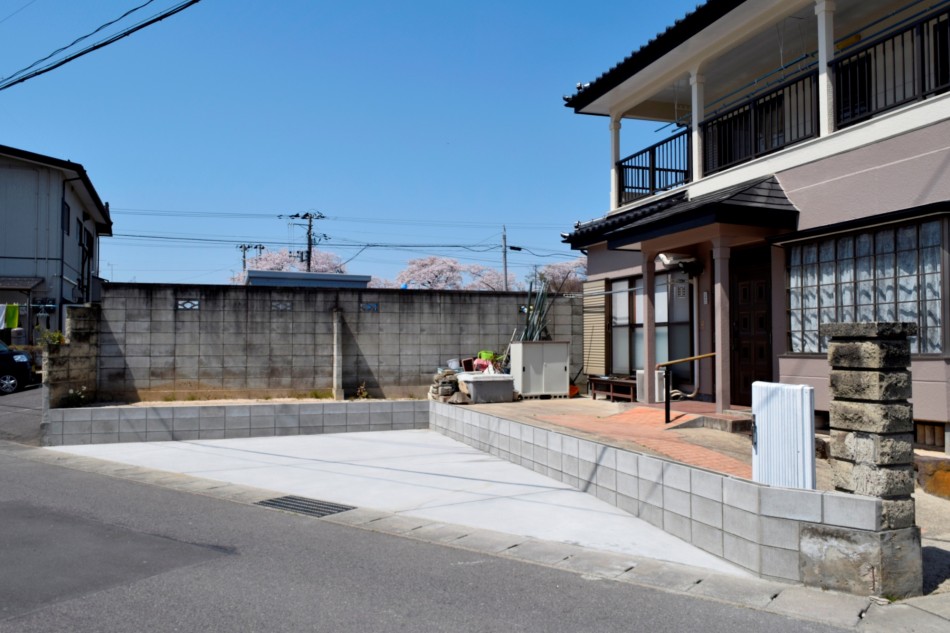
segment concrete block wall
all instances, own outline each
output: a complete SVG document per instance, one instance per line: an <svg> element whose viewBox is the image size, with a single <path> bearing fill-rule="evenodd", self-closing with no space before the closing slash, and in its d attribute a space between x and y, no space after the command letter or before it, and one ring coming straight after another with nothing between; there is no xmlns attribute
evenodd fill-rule
<svg viewBox="0 0 950 633"><path fill-rule="evenodd" d="M66 308L68 318L65 334L68 343L47 346L43 356L43 380L49 389L48 397L53 406L59 406L70 399L70 392L83 394L81 399L77 396L73 397L73 406L94 401L98 398L97 365L99 337L100 310L98 305L90 306L71 306Z"/></svg>
<svg viewBox="0 0 950 633"><path fill-rule="evenodd" d="M145 284L107 284L103 287L98 370L100 398L122 401L232 397L331 396L333 389L333 310L341 314L342 379L344 395L351 398L363 384L371 397L424 397L435 371L450 359L474 356L481 349L504 352L514 331L525 319L519 308L528 301L524 293L399 290L344 290L275 288L236 286L176 286ZM553 339L572 341L572 367L582 367L582 325L579 300L559 296L551 308L548 327Z"/></svg>
<svg viewBox="0 0 950 633"><path fill-rule="evenodd" d="M428 401L368 401L346 402L315 402L231 405L226 406L202 405L107 406L48 410L48 418L44 426L43 445L48 446L154 441L177 441L250 437L262 437L369 431L421 429L428 428L429 410Z"/></svg>
<svg viewBox="0 0 950 633"><path fill-rule="evenodd" d="M821 579L804 572L802 561L810 558L816 548L835 548L825 535L830 530L853 537L856 533L874 539L885 529L880 499L849 494L772 487L485 414L463 407L431 402L430 428L464 443L563 482L618 507L714 555L738 565L763 578L819 585Z"/></svg>

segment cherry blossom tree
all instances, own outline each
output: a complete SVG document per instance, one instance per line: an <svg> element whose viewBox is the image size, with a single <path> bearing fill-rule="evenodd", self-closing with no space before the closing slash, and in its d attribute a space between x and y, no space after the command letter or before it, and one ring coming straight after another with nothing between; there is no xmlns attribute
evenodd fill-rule
<svg viewBox="0 0 950 633"><path fill-rule="evenodd" d="M464 272L469 277L469 281L463 288L467 290L498 291L505 291L504 276L502 272L490 267L474 264L465 267ZM508 278L508 290L513 291L522 290L523 286L517 282L515 276L509 273Z"/></svg>
<svg viewBox="0 0 950 633"><path fill-rule="evenodd" d="M407 262L407 268L399 273L395 279L397 286L405 288L446 289L456 290L462 288L463 276L463 267L457 260L443 257L429 256L422 258L412 259Z"/></svg>
<svg viewBox="0 0 950 633"><path fill-rule="evenodd" d="M580 257L574 260L549 264L538 269L537 278L547 283L548 291L564 293L573 292L581 292L583 288L583 283L586 279L587 257Z"/></svg>
<svg viewBox="0 0 950 633"><path fill-rule="evenodd" d="M247 270L284 271L306 271L306 261L301 261L296 253L291 253L287 248L276 251L265 251L258 256L247 259ZM324 251L320 251L314 248L311 252L311 272L345 273L345 267L340 257L335 254ZM231 283L243 284L247 275L242 271L231 278Z"/></svg>

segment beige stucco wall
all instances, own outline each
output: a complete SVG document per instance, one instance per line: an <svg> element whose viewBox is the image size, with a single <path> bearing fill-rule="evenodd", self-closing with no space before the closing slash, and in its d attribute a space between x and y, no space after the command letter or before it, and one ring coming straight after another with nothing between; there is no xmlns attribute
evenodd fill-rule
<svg viewBox="0 0 950 633"><path fill-rule="evenodd" d="M950 385L950 362L946 359L916 359L912 361L913 394L911 401L914 408L914 417L918 420L941 422L950 422L950 398L948 398L948 385ZM830 398L829 383L829 368L827 360L823 355L789 355L778 358L780 370L779 381L783 383L809 385L815 388L815 405L817 410L828 411Z"/></svg>
<svg viewBox="0 0 950 633"><path fill-rule="evenodd" d="M943 121L924 128L782 172L777 175L789 198L800 210L799 231L944 201L950 200L950 121Z"/></svg>

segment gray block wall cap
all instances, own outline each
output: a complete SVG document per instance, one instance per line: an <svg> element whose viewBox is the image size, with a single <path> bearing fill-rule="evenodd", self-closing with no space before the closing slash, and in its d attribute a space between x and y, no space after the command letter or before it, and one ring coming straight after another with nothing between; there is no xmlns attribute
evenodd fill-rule
<svg viewBox="0 0 950 633"><path fill-rule="evenodd" d="M831 323L820 325L820 335L836 339L864 339L868 338L891 339L916 336L918 332L918 327L916 323L906 322L865 322L863 323Z"/></svg>

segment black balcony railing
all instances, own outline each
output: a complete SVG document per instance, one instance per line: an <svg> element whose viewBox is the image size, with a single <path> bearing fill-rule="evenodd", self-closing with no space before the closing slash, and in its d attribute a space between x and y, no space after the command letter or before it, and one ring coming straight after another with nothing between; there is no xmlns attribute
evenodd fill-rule
<svg viewBox="0 0 950 633"><path fill-rule="evenodd" d="M919 20L899 30L885 34L832 61L830 65L835 77L835 102L836 126L843 127L865 120L876 114L912 101L945 91L950 87L950 10L944 10Z"/></svg>
<svg viewBox="0 0 950 633"><path fill-rule="evenodd" d="M723 113L708 118L701 125L703 144L703 174L711 174L767 154L817 135L817 91L816 84L817 72L813 71L781 85L770 91L747 100Z"/></svg>
<svg viewBox="0 0 950 633"><path fill-rule="evenodd" d="M622 205L660 192L667 191L686 184L690 178L690 168L689 131L685 130L667 139L617 162L617 176L619 180L619 204Z"/></svg>

